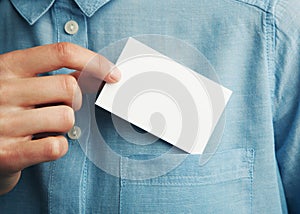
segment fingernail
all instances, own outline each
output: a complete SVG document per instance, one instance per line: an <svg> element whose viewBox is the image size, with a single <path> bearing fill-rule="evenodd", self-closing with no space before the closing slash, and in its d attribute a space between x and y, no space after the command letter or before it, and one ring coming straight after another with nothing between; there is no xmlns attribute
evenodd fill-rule
<svg viewBox="0 0 300 214"><path fill-rule="evenodd" d="M111 82L116 82L120 80L121 76L121 72L115 67L112 71L111 73L110 71L109 78L113 81Z"/></svg>

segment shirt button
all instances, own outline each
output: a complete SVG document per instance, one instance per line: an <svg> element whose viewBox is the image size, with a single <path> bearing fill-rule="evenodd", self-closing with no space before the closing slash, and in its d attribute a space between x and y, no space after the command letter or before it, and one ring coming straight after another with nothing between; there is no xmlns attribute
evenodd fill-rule
<svg viewBox="0 0 300 214"><path fill-rule="evenodd" d="M73 140L76 140L80 138L81 134L81 129L77 126L73 126L73 127L68 133L68 137Z"/></svg>
<svg viewBox="0 0 300 214"><path fill-rule="evenodd" d="M76 21L72 20L71 20L67 22L66 23L64 27L65 32L71 35L76 34L78 32L79 28L78 23Z"/></svg>

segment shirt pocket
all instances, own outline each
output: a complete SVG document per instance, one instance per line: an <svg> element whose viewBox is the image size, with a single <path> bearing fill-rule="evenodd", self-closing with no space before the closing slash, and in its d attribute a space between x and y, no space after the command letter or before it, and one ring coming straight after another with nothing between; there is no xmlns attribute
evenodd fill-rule
<svg viewBox="0 0 300 214"><path fill-rule="evenodd" d="M212 157L204 166L199 166L199 155L188 155L178 167L164 175L154 178L143 180L125 179L126 175L131 167L126 167L126 157L121 159L121 170L120 174L121 178L120 195L120 212L123 213L251 213L253 171L254 149L234 149L216 153ZM142 159L151 158L151 155L138 154L127 158ZM140 172L152 170L158 170L153 168L149 168L146 164L144 168L139 168ZM168 157L170 162L174 158L180 154L174 154Z"/></svg>

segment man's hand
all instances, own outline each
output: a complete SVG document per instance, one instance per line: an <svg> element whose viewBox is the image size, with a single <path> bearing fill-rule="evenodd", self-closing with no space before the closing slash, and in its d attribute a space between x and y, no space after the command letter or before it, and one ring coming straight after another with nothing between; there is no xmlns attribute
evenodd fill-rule
<svg viewBox="0 0 300 214"><path fill-rule="evenodd" d="M79 109L81 105L81 91L76 80L73 76L78 77L78 71L83 70L88 63L88 68L93 77L101 79L111 83L119 80L120 74L117 70L111 71L113 64L103 57L91 51L69 43L57 43L23 50L15 51L6 54L0 55L0 195L9 192L17 183L21 174L21 170L29 166L43 162L55 160L63 156L68 151L68 145L67 141L63 136L47 137L39 139L32 139L33 135L39 133L61 133L66 132L71 129L74 123L74 111ZM72 75L61 75L41 77L37 77L38 74L58 69L63 67L79 70ZM89 63L94 58L96 63Z"/></svg>

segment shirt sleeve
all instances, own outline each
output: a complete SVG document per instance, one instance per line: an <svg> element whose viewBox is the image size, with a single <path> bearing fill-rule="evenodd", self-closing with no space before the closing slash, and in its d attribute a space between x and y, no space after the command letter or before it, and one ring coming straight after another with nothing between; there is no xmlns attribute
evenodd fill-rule
<svg viewBox="0 0 300 214"><path fill-rule="evenodd" d="M279 1L275 8L274 13L275 22L274 23L274 60L273 64L274 72L274 77L273 118L275 141L276 155L286 197L288 208L290 213L300 213L300 198L298 195L300 192L300 15L298 11L300 11L300 2L297 0L290 0L288 1Z"/></svg>

